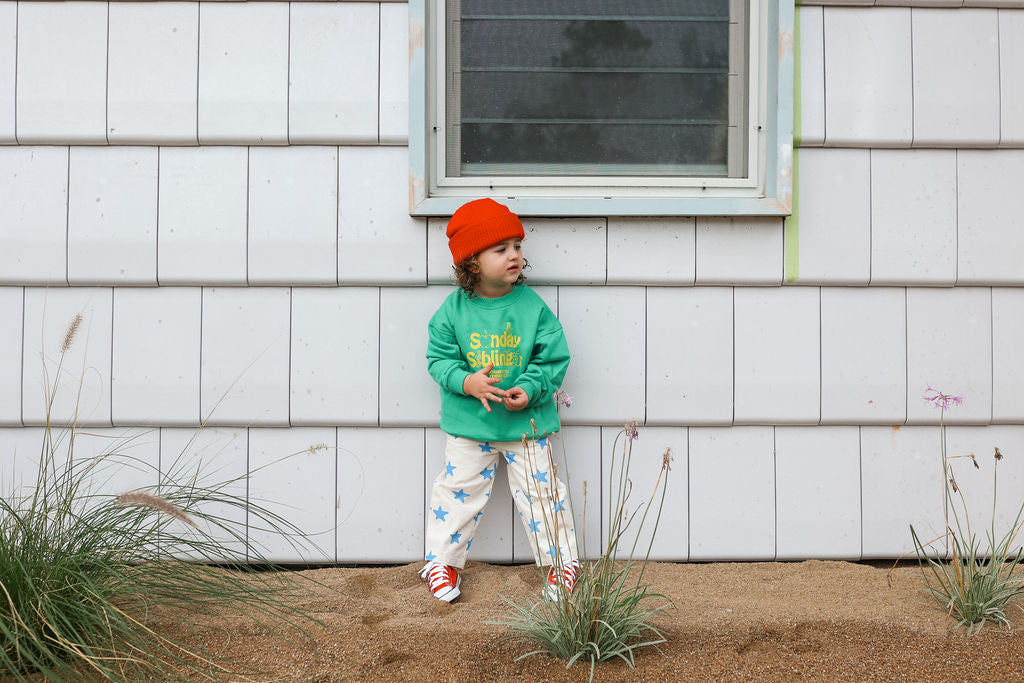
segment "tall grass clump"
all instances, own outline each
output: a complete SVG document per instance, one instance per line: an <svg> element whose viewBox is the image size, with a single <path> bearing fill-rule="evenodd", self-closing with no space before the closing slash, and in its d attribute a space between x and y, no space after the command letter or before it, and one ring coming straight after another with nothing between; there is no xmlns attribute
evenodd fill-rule
<svg viewBox="0 0 1024 683"><path fill-rule="evenodd" d="M538 647L516 659L544 653L565 660L567 669L577 662L589 662L591 679L597 663L618 658L626 662L631 668L635 666L634 654L639 648L658 645L666 641L663 633L648 622L652 617L671 603L665 596L654 592L644 578L664 500L671 461L670 448L664 452L654 489L645 503L630 511L632 443L639 435L634 422L622 428L614 441L608 487L609 502L607 535L603 554L595 561L589 561L585 541L586 516L584 511L581 566L574 591L568 594L562 588L562 599L555 601L533 600L521 604L502 596L512 609L512 616L498 622ZM635 559L638 543L656 498L657 507L649 542L641 559ZM625 560L618 560L624 535L635 523L635 536ZM551 535L558 539L558 529L567 522L556 519L545 520L545 528L555 530ZM570 400L563 392L555 396L562 405L568 405ZM586 506L587 485L584 481L584 510Z"/></svg>
<svg viewBox="0 0 1024 683"><path fill-rule="evenodd" d="M977 632L989 621L1008 628L1007 608L1018 601L1024 592L1024 577L1014 575L1022 556L1022 547L1013 547L1024 525L1024 501L1019 509L1013 524L999 537L995 527L998 486L998 465L1004 456L998 447L993 448L992 517L990 527L985 530L985 543L980 542L971 525L967 502L954 474L952 459L968 459L976 469L981 469L974 454L947 457L944 416L946 409L962 404L963 397L947 395L928 387L924 398L940 410L940 443L944 493L943 503L945 527L944 533L930 542L922 542L911 524L910 528L915 550L927 590L957 622L956 627L967 626L968 633ZM951 558L947 561L938 558L934 544L948 539Z"/></svg>
<svg viewBox="0 0 1024 683"><path fill-rule="evenodd" d="M65 357L83 321L78 315L66 331L54 377L46 379L47 422L44 429L35 480L21 490L0 492L0 678L20 680L130 680L237 677L240 668L228 659L160 633L158 620L171 620L187 630L191 615L224 610L248 617L269 630L283 625L301 629L308 618L289 606L288 595L296 586L270 573L253 574L246 563L260 560L247 542L245 525L240 528L228 519L235 510L255 522L291 535L298 531L281 518L230 492L239 479L209 483L180 456L160 476L155 487L104 496L92 490L104 469L124 467L148 468L158 480L153 467L127 454L137 436L124 439L94 457L74 457L78 409L66 425L50 425L51 412Z"/></svg>

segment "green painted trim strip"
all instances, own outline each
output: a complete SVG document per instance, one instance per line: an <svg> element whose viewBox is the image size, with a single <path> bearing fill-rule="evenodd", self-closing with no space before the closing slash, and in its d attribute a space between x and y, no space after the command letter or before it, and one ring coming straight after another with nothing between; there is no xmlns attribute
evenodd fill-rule
<svg viewBox="0 0 1024 683"><path fill-rule="evenodd" d="M799 150L794 148L792 158L793 191L792 198L792 214L784 219L784 276L786 282L792 282L798 279L799 275L799 194L798 190L799 184Z"/></svg>
<svg viewBox="0 0 1024 683"><path fill-rule="evenodd" d="M801 118L802 112L801 97L800 13L798 8L802 0L796 0L796 8L794 12L794 128L792 162L792 214L784 220L784 278L786 282L792 282L798 279L799 274L799 147L801 140Z"/></svg>

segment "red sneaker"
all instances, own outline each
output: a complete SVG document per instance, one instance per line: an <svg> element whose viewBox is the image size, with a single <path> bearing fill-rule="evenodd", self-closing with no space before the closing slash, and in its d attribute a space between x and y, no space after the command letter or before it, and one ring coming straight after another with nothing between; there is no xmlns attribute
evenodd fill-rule
<svg viewBox="0 0 1024 683"><path fill-rule="evenodd" d="M419 573L427 582L432 595L442 601L449 603L461 595L460 586L461 578L457 569L442 563L432 561L427 563Z"/></svg>
<svg viewBox="0 0 1024 683"><path fill-rule="evenodd" d="M562 593L563 587L565 596L571 594L574 588L581 566L579 560L574 560L562 566L552 566L549 572L546 586L543 591L543 597L552 601L559 601L562 597Z"/></svg>

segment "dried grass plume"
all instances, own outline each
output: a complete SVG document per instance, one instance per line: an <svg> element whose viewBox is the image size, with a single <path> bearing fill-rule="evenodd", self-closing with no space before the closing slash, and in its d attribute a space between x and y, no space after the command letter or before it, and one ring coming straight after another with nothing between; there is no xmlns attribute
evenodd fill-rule
<svg viewBox="0 0 1024 683"><path fill-rule="evenodd" d="M134 505L141 506L156 510L175 518L187 525L198 528L197 524L180 508L164 498L139 491L133 491L121 494L114 501L121 505Z"/></svg>
<svg viewBox="0 0 1024 683"><path fill-rule="evenodd" d="M79 329L83 320L83 316L80 313L75 315L66 330L61 348L62 353L66 353L70 348Z"/></svg>

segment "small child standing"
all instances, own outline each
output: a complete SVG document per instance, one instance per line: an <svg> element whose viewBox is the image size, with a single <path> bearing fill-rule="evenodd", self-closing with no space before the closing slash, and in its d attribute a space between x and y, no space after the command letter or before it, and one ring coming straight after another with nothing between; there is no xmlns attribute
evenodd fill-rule
<svg viewBox="0 0 1024 683"><path fill-rule="evenodd" d="M448 222L447 235L459 288L448 297L429 322L428 370L440 387L442 402L440 426L447 435L444 469L434 481L427 518L425 566L420 573L436 598L449 603L460 595L461 570L492 488L499 461L505 461L512 493L538 565L551 567L542 595L552 601L573 590L579 566L572 513L565 485L555 476L549 437L561 428L553 396L567 372L570 356L560 322L539 296L524 283L525 260L520 246L525 234L520 219L506 207L490 199L479 199L461 206Z"/></svg>

